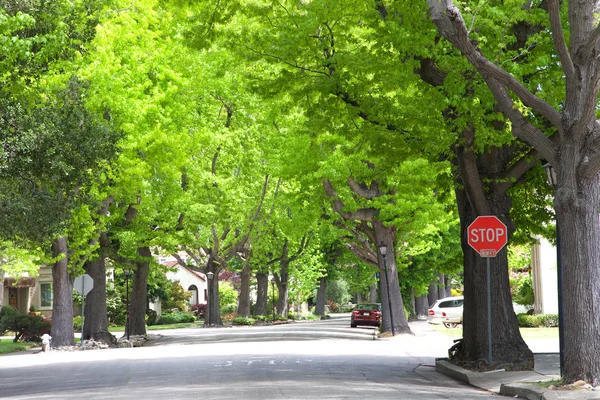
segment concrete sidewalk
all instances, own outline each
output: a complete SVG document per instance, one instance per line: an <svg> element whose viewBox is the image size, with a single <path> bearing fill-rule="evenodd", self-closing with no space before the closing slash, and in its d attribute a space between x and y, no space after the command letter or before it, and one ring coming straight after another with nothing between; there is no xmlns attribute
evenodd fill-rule
<svg viewBox="0 0 600 400"><path fill-rule="evenodd" d="M482 373L478 373L467 370L453 364L444 359L436 359L436 371L453 378L464 382L476 387L502 395L533 400L550 400L565 399L569 400L594 399L600 399L600 391L582 389L564 390L554 390L535 384L540 382L559 379L559 353L536 353L535 358L535 371L507 371L501 370Z"/></svg>

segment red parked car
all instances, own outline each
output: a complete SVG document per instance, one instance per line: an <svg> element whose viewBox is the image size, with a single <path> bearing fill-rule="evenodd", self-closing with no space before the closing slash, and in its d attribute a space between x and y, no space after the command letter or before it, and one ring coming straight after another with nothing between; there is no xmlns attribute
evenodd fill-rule
<svg viewBox="0 0 600 400"><path fill-rule="evenodd" d="M354 328L358 325L366 325L379 326L381 323L381 312L380 305L375 303L369 303L367 304L358 304L352 313L351 318L351 327Z"/></svg>

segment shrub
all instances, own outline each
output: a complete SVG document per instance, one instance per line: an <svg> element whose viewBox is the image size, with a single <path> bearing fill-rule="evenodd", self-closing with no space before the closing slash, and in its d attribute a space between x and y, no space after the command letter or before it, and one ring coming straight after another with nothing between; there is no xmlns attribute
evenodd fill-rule
<svg viewBox="0 0 600 400"><path fill-rule="evenodd" d="M238 293L230 282L219 281L219 303L220 309L223 314L231 313L236 311L237 305Z"/></svg>
<svg viewBox="0 0 600 400"><path fill-rule="evenodd" d="M255 320L260 321L266 321L270 318L268 316L262 315L257 315L253 317Z"/></svg>
<svg viewBox="0 0 600 400"><path fill-rule="evenodd" d="M341 309L339 304L331 300L327 300L327 304L329 309L329 312L334 313L339 313Z"/></svg>
<svg viewBox="0 0 600 400"><path fill-rule="evenodd" d="M73 319L73 327L75 331L81 331L83 323L83 320L82 316L75 316Z"/></svg>
<svg viewBox="0 0 600 400"><path fill-rule="evenodd" d="M558 327L558 314L542 314L534 315L522 314L518 314L517 317L518 323L520 327Z"/></svg>
<svg viewBox="0 0 600 400"><path fill-rule="evenodd" d="M237 309L237 306L234 304L229 304L231 305L223 306L222 305L220 312L223 314L229 314L236 313Z"/></svg>
<svg viewBox="0 0 600 400"><path fill-rule="evenodd" d="M50 333L51 325L49 322L43 320L40 316L21 313L8 306L0 308L0 335L10 331L15 332L15 337L12 342L23 341L41 341L41 336L45 333Z"/></svg>
<svg viewBox="0 0 600 400"><path fill-rule="evenodd" d="M197 318L204 319L206 314L207 304L197 304L199 303L192 305L191 310Z"/></svg>
<svg viewBox="0 0 600 400"><path fill-rule="evenodd" d="M161 325L170 324L182 323L195 322L195 315L179 311L174 311L176 312L162 314L157 324Z"/></svg>
<svg viewBox="0 0 600 400"><path fill-rule="evenodd" d="M253 318L237 317L236 317L232 319L232 323L235 325L254 325L255 321Z"/></svg>
<svg viewBox="0 0 600 400"><path fill-rule="evenodd" d="M146 322L148 326L156 325L158 322L159 318L158 314L155 310L151 309L147 309L146 314Z"/></svg>

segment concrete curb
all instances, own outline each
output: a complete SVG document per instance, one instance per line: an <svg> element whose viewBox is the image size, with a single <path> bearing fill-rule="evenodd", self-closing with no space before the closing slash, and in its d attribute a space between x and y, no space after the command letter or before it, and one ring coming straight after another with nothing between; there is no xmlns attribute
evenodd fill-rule
<svg viewBox="0 0 600 400"><path fill-rule="evenodd" d="M555 391L545 388L530 384L517 382L505 383L501 381L511 380L511 377L516 378L517 373L500 370L483 373L473 372L460 367L450 362L445 359L436 359L435 367L436 371L440 373L473 386L502 395L529 399L530 400L554 400L564 398ZM545 376L534 372L524 371L519 379L515 379L515 381L524 379L537 380L544 380Z"/></svg>
<svg viewBox="0 0 600 400"><path fill-rule="evenodd" d="M514 384L502 384L500 390L500 394L503 395L521 398L525 398L529 400L550 400L559 399L553 391L549 389L533 385L527 384L520 384L516 383Z"/></svg>

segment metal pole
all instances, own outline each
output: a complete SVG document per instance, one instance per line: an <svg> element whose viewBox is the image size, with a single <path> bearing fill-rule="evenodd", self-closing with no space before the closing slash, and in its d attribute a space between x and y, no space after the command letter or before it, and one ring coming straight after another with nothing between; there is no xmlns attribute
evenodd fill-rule
<svg viewBox="0 0 600 400"><path fill-rule="evenodd" d="M559 226L557 220L556 227L557 255L557 269L558 303L558 313L559 335L559 355L560 365L559 369L561 378L563 376L564 368L564 315L563 292L563 273L562 264L561 247Z"/></svg>
<svg viewBox="0 0 600 400"><path fill-rule="evenodd" d="M488 363L491 367L492 363L492 330L491 307L491 290L490 267L490 259L491 258L487 257L487 318L488 340Z"/></svg>
<svg viewBox="0 0 600 400"><path fill-rule="evenodd" d="M390 296L389 281L387 263L387 256L383 255L384 266L385 272L386 282L386 286L388 302L390 316L392 335L395 336L395 331L391 300Z"/></svg>
<svg viewBox="0 0 600 400"><path fill-rule="evenodd" d="M80 344L83 349L83 337L84 327L85 317L84 313L85 305L85 279L82 278L82 288L81 292L82 296L82 309L81 313L82 317L82 324L81 329Z"/></svg>
<svg viewBox="0 0 600 400"><path fill-rule="evenodd" d="M129 279L129 275L127 273L126 278L126 308L127 306L126 315L126 333L127 339L129 342L130 338L130 324L129 295L128 283Z"/></svg>

